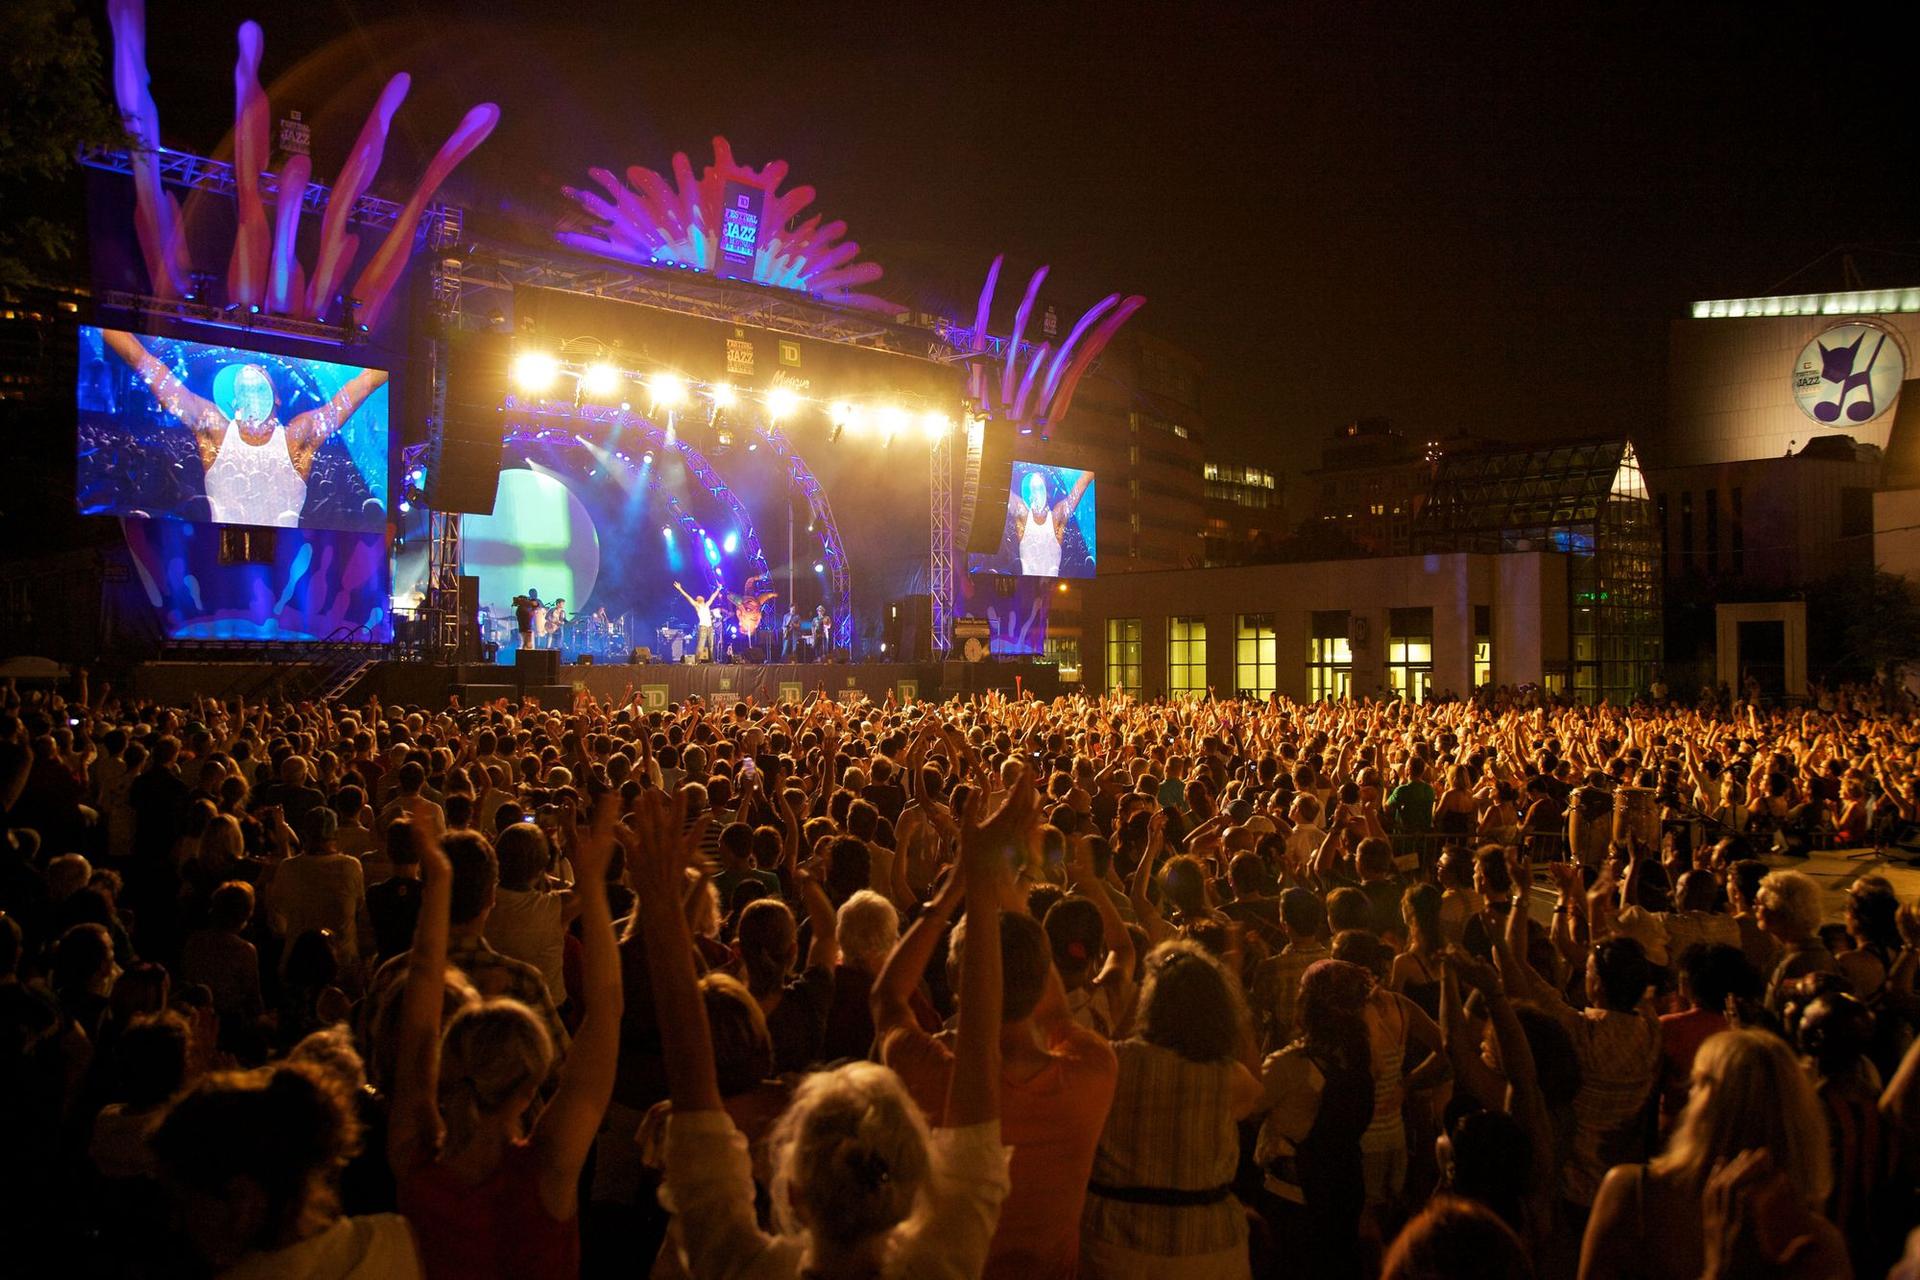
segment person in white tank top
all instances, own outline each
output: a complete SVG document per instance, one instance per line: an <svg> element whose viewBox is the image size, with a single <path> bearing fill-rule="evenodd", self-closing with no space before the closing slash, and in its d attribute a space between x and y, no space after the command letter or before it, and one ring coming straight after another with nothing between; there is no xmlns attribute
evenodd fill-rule
<svg viewBox="0 0 1920 1280"><path fill-rule="evenodd" d="M1023 486L1025 499L1017 493L1008 500L1014 519L1021 575L1057 577L1060 569L1062 545L1066 525L1093 478L1093 472L1081 472L1072 490L1060 501L1049 504L1045 472L1037 468L1028 472Z"/></svg>
<svg viewBox="0 0 1920 1280"><path fill-rule="evenodd" d="M234 378L231 410L226 410L186 388L166 364L150 354L132 333L103 329L104 344L134 368L162 408L194 432L214 522L283 527L297 527L306 501L308 481L319 448L353 416L363 402L388 380L386 371L364 370L342 386L324 406L302 413L283 425L278 418L279 400L271 378L260 364L242 364Z"/></svg>

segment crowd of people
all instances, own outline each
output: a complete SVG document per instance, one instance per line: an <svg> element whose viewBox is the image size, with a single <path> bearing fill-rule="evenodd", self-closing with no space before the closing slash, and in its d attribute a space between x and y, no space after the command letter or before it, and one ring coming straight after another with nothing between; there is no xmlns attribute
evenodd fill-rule
<svg viewBox="0 0 1920 1280"><path fill-rule="evenodd" d="M1795 860L1817 844L1894 846L1920 827L1920 714L1887 690L1842 690L1803 710L1058 699L644 706L638 702L414 707L149 700L79 689L0 693L0 1198L8 1273L139 1276L720 1277L1581 1277L1920 1276L1920 1004L1920 909L1875 873L1848 882L1840 919Z"/></svg>

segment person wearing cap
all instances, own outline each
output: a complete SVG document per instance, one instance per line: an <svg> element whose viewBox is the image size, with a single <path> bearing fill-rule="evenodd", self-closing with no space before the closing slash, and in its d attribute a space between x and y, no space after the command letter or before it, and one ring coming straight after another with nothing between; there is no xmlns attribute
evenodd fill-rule
<svg viewBox="0 0 1920 1280"><path fill-rule="evenodd" d="M328 929L339 942L343 976L355 970L360 954L361 924L366 914L364 876L359 859L340 852L336 844L337 815L324 805L305 814L297 828L300 852L274 866L265 896L274 925L289 942L311 929Z"/></svg>

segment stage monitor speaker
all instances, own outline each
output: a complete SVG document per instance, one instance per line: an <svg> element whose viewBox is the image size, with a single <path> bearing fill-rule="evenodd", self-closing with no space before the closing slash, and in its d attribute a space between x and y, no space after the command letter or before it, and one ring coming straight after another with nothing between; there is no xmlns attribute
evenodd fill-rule
<svg viewBox="0 0 1920 1280"><path fill-rule="evenodd" d="M1006 526L1006 507L1011 492L1013 455L1018 437L1013 424L989 420L982 438L982 453L976 490L975 508L968 526L969 531L965 551L991 555L1000 549Z"/></svg>
<svg viewBox="0 0 1920 1280"><path fill-rule="evenodd" d="M459 577L457 590L458 600L459 634L457 661L467 663L480 661L481 640L477 620L479 605L479 580L477 576L464 574Z"/></svg>
<svg viewBox="0 0 1920 1280"><path fill-rule="evenodd" d="M427 505L438 511L485 515L493 514L504 447L499 441L478 441L447 438L442 440L439 449L429 462L426 490Z"/></svg>
<svg viewBox="0 0 1920 1280"><path fill-rule="evenodd" d="M888 604L885 622L886 659L900 662L929 660L931 655L931 634L932 600L929 594L913 594Z"/></svg>
<svg viewBox="0 0 1920 1280"><path fill-rule="evenodd" d="M522 650L515 652L516 680L523 686L558 684L559 652L554 650Z"/></svg>

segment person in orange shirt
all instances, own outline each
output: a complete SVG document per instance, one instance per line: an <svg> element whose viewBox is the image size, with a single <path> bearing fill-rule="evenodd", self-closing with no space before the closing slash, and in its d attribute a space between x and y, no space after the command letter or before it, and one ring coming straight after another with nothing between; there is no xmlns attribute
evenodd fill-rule
<svg viewBox="0 0 1920 1280"><path fill-rule="evenodd" d="M1023 910L1002 912L1002 1139L1011 1149L1011 1191L1004 1203L982 1276L1038 1280L1076 1275L1081 1214L1095 1151L1115 1092L1118 1059L1104 1037L1074 1023L1044 928ZM871 1001L882 1061L900 1076L933 1125L940 1126L955 1062L950 1033L928 1035L912 1013L911 998L958 903L960 888L956 875L947 884L894 949L872 989ZM966 945L964 920L953 928L948 950L948 966L957 976Z"/></svg>

